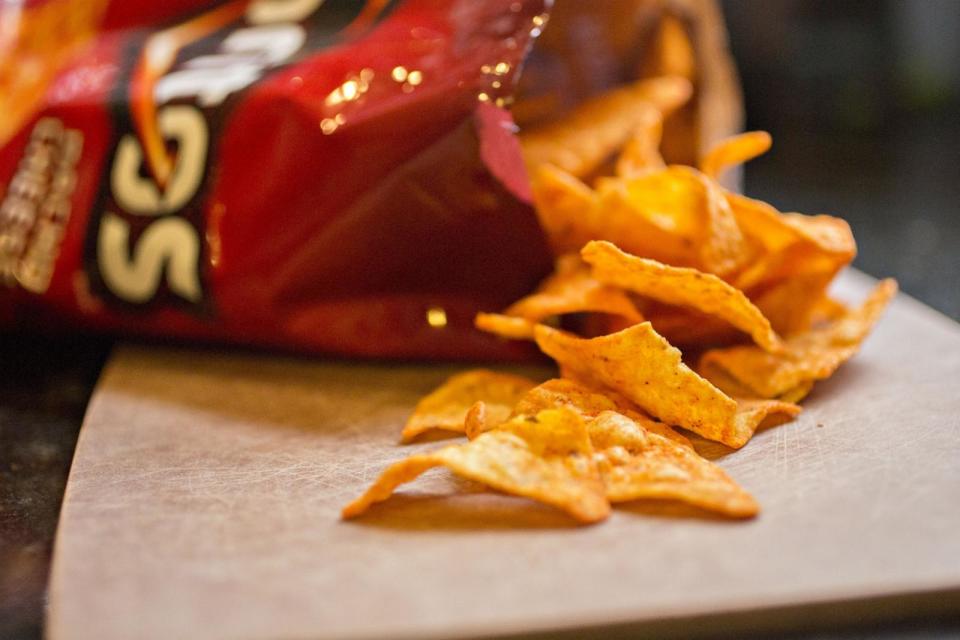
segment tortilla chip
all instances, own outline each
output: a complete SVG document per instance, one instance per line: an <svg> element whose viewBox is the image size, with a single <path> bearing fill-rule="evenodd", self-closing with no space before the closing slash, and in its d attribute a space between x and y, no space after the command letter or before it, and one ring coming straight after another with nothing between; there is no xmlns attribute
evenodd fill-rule
<svg viewBox="0 0 960 640"><path fill-rule="evenodd" d="M468 439L472 440L483 433L494 429L507 420L502 420L492 419L488 413L486 404L482 401L477 401L467 412L464 423L464 431Z"/></svg>
<svg viewBox="0 0 960 640"><path fill-rule="evenodd" d="M764 398L773 398L796 391L801 385L829 377L844 362L855 354L897 290L896 281L889 279L879 283L862 306L825 325L785 339L784 352L776 354L767 353L753 346L745 346L707 351L700 360L699 370L706 378L712 380L731 379L750 390L752 395Z"/></svg>
<svg viewBox="0 0 960 640"><path fill-rule="evenodd" d="M681 166L671 166L661 171L649 171L624 183L630 205L645 219L664 232L684 241L686 249L693 252L695 262L689 265L722 276L737 270L748 257L744 238L722 189L714 182L694 169ZM609 240L634 254L661 259L644 251L632 251L627 237L594 237ZM602 190L616 182L616 178L598 181L598 194L602 198ZM672 264L686 264L668 259L662 261Z"/></svg>
<svg viewBox="0 0 960 640"><path fill-rule="evenodd" d="M526 497L558 507L583 523L599 522L609 516L610 508L584 423L576 413L563 409L542 411L535 416L518 417L464 444L445 447L430 453L418 454L389 466L367 491L342 510L342 518L352 518L364 512L374 503L386 500L397 486L410 481L432 467L445 466L456 474L509 494Z"/></svg>
<svg viewBox="0 0 960 640"><path fill-rule="evenodd" d="M574 176L552 165L546 164L531 172L532 179L531 184L536 213L555 255L576 252L600 230L601 226L593 218L596 214L597 196L591 188Z"/></svg>
<svg viewBox="0 0 960 640"><path fill-rule="evenodd" d="M843 303L833 299L828 296L823 296L814 306L811 313L811 323L815 326L822 326L838 319L850 312L849 308Z"/></svg>
<svg viewBox="0 0 960 640"><path fill-rule="evenodd" d="M512 416L527 415L535 415L541 410L553 408L566 408L574 411L585 420L593 418L605 411L615 411L627 416L649 431L669 439L683 446L692 447L690 441L667 425L644 414L640 408L625 398L609 390L599 391L579 382L568 379L551 379L531 389L514 407Z"/></svg>
<svg viewBox="0 0 960 640"><path fill-rule="evenodd" d="M728 192L725 196L739 225L751 246L751 257L748 264L730 280L735 287L746 291L764 283L769 283L804 274L825 273L834 275L853 260L856 254L856 245L848 224L841 219L823 215L782 214L766 203Z"/></svg>
<svg viewBox="0 0 960 640"><path fill-rule="evenodd" d="M576 328L576 333L584 337L596 337L618 332L646 319L641 313L638 321L628 321L621 316L605 314L588 314L580 318Z"/></svg>
<svg viewBox="0 0 960 640"><path fill-rule="evenodd" d="M666 339L670 344L682 349L686 347L699 349L705 345L720 346L742 342L743 334L722 319L688 308L656 303L648 306L644 317L651 322L655 331Z"/></svg>
<svg viewBox="0 0 960 640"><path fill-rule="evenodd" d="M856 256L856 244L851 230L848 223L843 219L827 215L807 215L799 213L783 213L782 217L785 224L793 230L803 239L824 253L834 256L839 260L850 261Z"/></svg>
<svg viewBox="0 0 960 640"><path fill-rule="evenodd" d="M730 137L713 146L704 156L699 163L700 171L713 180L718 180L725 169L737 165L742 164L767 152L772 145L772 137L766 131L753 131Z"/></svg>
<svg viewBox="0 0 960 640"><path fill-rule="evenodd" d="M434 429L463 433L466 414L474 403L482 400L488 404L491 416L498 417L501 422L507 419L513 407L537 383L523 377L480 369L476 369L455 375L419 401L413 413L407 421L402 432L402 442L409 442L422 433Z"/></svg>
<svg viewBox="0 0 960 640"><path fill-rule="evenodd" d="M558 263L555 273L545 279L536 292L517 301L504 311L505 315L524 318L536 323L552 316L586 312L603 313L618 316L631 324L641 322L643 318L629 297L621 291L597 281L590 273L590 269L575 256L564 256Z"/></svg>
<svg viewBox="0 0 960 640"><path fill-rule="evenodd" d="M649 431L624 415L608 410L587 423L588 430L600 471L606 487L606 495L611 502L621 502L639 499L661 499L676 500L733 517L750 517L759 512L759 504L718 466L703 458L691 449Z"/></svg>
<svg viewBox="0 0 960 640"><path fill-rule="evenodd" d="M735 398L738 405L734 421L734 434L731 440L733 448L739 448L746 444L761 426L772 426L786 422L797 416L803 410L799 405L784 401L761 399L747 399Z"/></svg>
<svg viewBox="0 0 960 640"><path fill-rule="evenodd" d="M799 384L795 387L784 392L779 395L778 400L789 403L798 403L807 396L812 389L814 384L813 380L808 380Z"/></svg>
<svg viewBox="0 0 960 640"><path fill-rule="evenodd" d="M707 314L720 318L750 335L758 345L769 351L776 351L781 348L781 341L771 327L770 323L743 293L712 274L703 273L691 268L673 267L655 261L626 254L611 243L594 241L587 244L581 252L583 259L593 267L593 275L600 282L620 287L669 304L689 306Z"/></svg>
<svg viewBox="0 0 960 640"><path fill-rule="evenodd" d="M757 307L769 321L772 327L787 337L808 330L813 325L813 315L823 299L830 284L835 276L834 272L805 274L787 278L759 294L755 294L754 301Z"/></svg>
<svg viewBox="0 0 960 640"><path fill-rule="evenodd" d="M697 80L699 66L694 45L688 32L688 23L668 10L661 14L656 30L650 42L646 45L639 74L642 78L654 75L677 75L688 79L693 82Z"/></svg>
<svg viewBox="0 0 960 640"><path fill-rule="evenodd" d="M542 165L551 164L577 177L589 175L626 142L636 129L651 117L651 112L657 114L671 111L686 102L692 93L690 81L677 77L660 77L639 81L631 85L608 92L586 101L567 115L552 123L521 133L519 137L526 165L532 173Z"/></svg>
<svg viewBox="0 0 960 640"><path fill-rule="evenodd" d="M474 322L476 328L499 336L507 339L520 340L532 340L536 323L525 318L509 316L501 314L479 312L476 316Z"/></svg>
<svg viewBox="0 0 960 640"><path fill-rule="evenodd" d="M692 266L699 265L701 261L698 248L696 221L686 214L673 216L659 215L651 209L640 207L631 196L626 181L611 179L597 180L596 202L592 211L577 223L580 228L577 239L583 241L569 250L579 251L590 240L604 240L613 242L627 251L671 264ZM654 172L649 175L658 175L663 172Z"/></svg>
<svg viewBox="0 0 960 640"><path fill-rule="evenodd" d="M737 403L682 363L680 352L655 332L648 321L617 333L592 339L584 339L539 324L535 331L535 338L542 351L557 361L566 376L569 371L577 380L589 382L591 386L613 389L653 416L669 424L684 427L707 438L728 444L734 441L733 419L737 409Z"/></svg>
<svg viewBox="0 0 960 640"><path fill-rule="evenodd" d="M616 175L627 179L637 177L649 171L665 168L665 163L659 149L662 138L663 118L659 112L649 112L643 122L639 124L633 135L621 151L616 161Z"/></svg>

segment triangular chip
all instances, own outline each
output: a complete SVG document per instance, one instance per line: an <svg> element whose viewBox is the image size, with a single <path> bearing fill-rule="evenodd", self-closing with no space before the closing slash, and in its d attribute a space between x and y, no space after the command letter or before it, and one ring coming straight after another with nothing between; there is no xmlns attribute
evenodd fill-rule
<svg viewBox="0 0 960 640"><path fill-rule="evenodd" d="M598 194L603 200L603 191L623 182L630 205L647 221L678 239L683 239L688 250L692 250L695 261L691 264L685 261L679 262L669 259L661 260L670 264L694 266L702 270L722 276L737 270L748 257L744 238L722 189L714 182L694 169L682 166L670 166L660 171L650 171L627 181L608 179L597 182ZM629 243L634 235L593 238L609 240L635 254L661 259L658 255L632 249Z"/></svg>
<svg viewBox="0 0 960 640"><path fill-rule="evenodd" d="M536 323L525 318L509 316L502 314L480 312L475 317L474 324L477 329L497 335L503 338L515 340L532 340Z"/></svg>
<svg viewBox="0 0 960 640"><path fill-rule="evenodd" d="M445 447L430 453L418 454L389 466L365 493L342 510L343 518L352 518L364 512L374 503L386 500L399 485L411 481L431 467L444 466L456 474L509 494L526 497L560 508L581 522L590 523L606 519L610 510L584 423L576 413L568 410L546 410L534 416L518 417L464 444Z"/></svg>
<svg viewBox="0 0 960 640"><path fill-rule="evenodd" d="M588 430L605 486L608 499L613 503L642 499L661 499L676 500L733 517L750 517L758 513L759 507L753 497L741 488L717 465L703 458L691 449L650 431L624 415L609 411L588 422Z"/></svg>
<svg viewBox="0 0 960 640"><path fill-rule="evenodd" d="M690 308L656 303L645 306L645 318L651 322L655 331L680 349L691 348L699 349L705 345L722 346L742 342L742 333L728 322L721 319Z"/></svg>
<svg viewBox="0 0 960 640"><path fill-rule="evenodd" d="M714 180L718 180L723 171L732 166L742 164L767 152L772 144L772 137L766 131L753 131L730 137L713 146L704 156L699 163L702 173Z"/></svg>
<svg viewBox="0 0 960 640"><path fill-rule="evenodd" d="M633 254L647 256L670 264L694 266L700 264L697 222L685 214L672 216L660 213L653 209L639 207L630 194L627 181L605 178L597 181L596 202L593 209L576 222L582 229L576 237L583 242L569 250L579 251L589 240L605 240L613 242ZM651 175L660 175L663 171L654 171Z"/></svg>
<svg viewBox="0 0 960 640"><path fill-rule="evenodd" d="M521 133L519 137L525 162L531 172L538 170L541 165L550 164L578 177L587 176L624 144L637 128L650 118L650 112L659 113L671 111L688 100L693 90L688 80L676 77L660 77L639 81L631 85L608 92L584 102L569 114L549 124Z"/></svg>
<svg viewBox="0 0 960 640"><path fill-rule="evenodd" d="M618 156L616 164L616 175L622 178L633 178L651 170L663 169L665 164L659 149L662 137L663 119L659 112L650 111L643 122L639 126Z"/></svg>
<svg viewBox="0 0 960 640"><path fill-rule="evenodd" d="M650 414L669 424L684 427L707 438L731 445L735 442L733 420L737 410L737 403L682 363L680 352L655 332L648 321L613 334L591 339L582 339L565 332L541 325L535 329L535 338L542 351L557 361L563 371L572 373L575 378L591 385L614 390Z"/></svg>
<svg viewBox="0 0 960 640"><path fill-rule="evenodd" d="M797 334L810 328L814 320L813 314L822 303L830 283L835 277L835 272L819 272L789 277L755 295L754 302L774 328L786 336Z"/></svg>
<svg viewBox="0 0 960 640"><path fill-rule="evenodd" d="M770 352L780 349L780 340L771 327L770 323L743 293L714 275L688 268L668 266L659 262L630 255L620 250L612 243L595 241L587 244L581 252L582 258L593 267L593 275L598 280L669 304L687 306L722 319L751 336L757 344Z"/></svg>
<svg viewBox="0 0 960 640"><path fill-rule="evenodd" d="M570 379L551 379L531 389L517 404L513 409L512 416L535 415L541 410L553 408L566 408L574 411L586 420L593 418L605 411L616 411L629 417L640 424L647 430L672 440L683 446L692 447L690 441L667 425L644 414L641 409L627 399L608 389L600 391L584 384ZM482 421L489 424L485 416L477 415L477 425Z"/></svg>
<svg viewBox="0 0 960 640"><path fill-rule="evenodd" d="M558 260L555 272L543 281L535 293L520 299L504 311L505 315L525 318L534 322L538 322L552 316L588 312L603 313L619 316L631 323L641 322L643 318L627 295L615 288L601 283L592 276L589 268L581 262L578 256L568 255Z"/></svg>
<svg viewBox="0 0 960 640"><path fill-rule="evenodd" d="M570 314L594 313L617 317L621 329L644 320L629 297L621 290L601 283L591 276L589 268L575 255L566 255L557 260L555 272L543 281L536 292L517 301L501 314L479 313L475 320L475 326L479 329L510 339L533 339L533 329L537 323L552 317Z"/></svg>
<svg viewBox="0 0 960 640"><path fill-rule="evenodd" d="M531 186L537 217L549 241L555 255L578 251L587 242L595 237L603 229L600 223L592 218L596 215L597 196L591 188L574 176L549 164L545 164L531 171Z"/></svg>
<svg viewBox="0 0 960 640"><path fill-rule="evenodd" d="M896 282L889 279L879 283L862 306L825 325L786 339L784 351L775 355L752 346L745 346L707 351L700 360L699 371L710 380L731 379L757 396L764 398L774 398L794 391L806 383L827 378L844 362L854 355L897 290Z"/></svg>
<svg viewBox="0 0 960 640"><path fill-rule="evenodd" d="M439 387L419 401L413 413L407 421L402 433L402 441L409 442L422 433L434 429L463 433L466 413L476 401L483 401L488 404L491 417L502 422L507 419L513 407L536 383L524 377L481 369L475 369L452 376Z"/></svg>
<svg viewBox="0 0 960 640"><path fill-rule="evenodd" d="M755 287L804 274L825 273L833 275L852 261L856 254L856 245L849 225L842 219L824 215L782 214L769 204L740 195L727 192L725 196L741 229L752 247L751 261L730 280L733 285L742 290L751 290Z"/></svg>
<svg viewBox="0 0 960 640"><path fill-rule="evenodd" d="M803 410L799 405L783 401L763 399L747 399L735 398L738 406L734 421L734 432L729 445L738 449L747 443L761 426L767 427L786 422L797 416Z"/></svg>

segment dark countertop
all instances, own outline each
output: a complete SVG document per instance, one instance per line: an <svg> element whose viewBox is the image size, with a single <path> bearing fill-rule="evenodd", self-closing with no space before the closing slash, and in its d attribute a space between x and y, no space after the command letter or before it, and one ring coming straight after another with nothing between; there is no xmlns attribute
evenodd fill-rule
<svg viewBox="0 0 960 640"><path fill-rule="evenodd" d="M111 343L107 338L86 336L45 337L19 333L0 334L0 361L3 371L0 387L0 640L39 638L53 540L63 492L78 432L88 400Z"/></svg>

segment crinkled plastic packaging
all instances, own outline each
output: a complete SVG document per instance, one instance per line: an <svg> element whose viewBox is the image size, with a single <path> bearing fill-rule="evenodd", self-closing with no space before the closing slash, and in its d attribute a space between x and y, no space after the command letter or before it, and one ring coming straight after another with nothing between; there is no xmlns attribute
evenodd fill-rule
<svg viewBox="0 0 960 640"><path fill-rule="evenodd" d="M352 356L468 359L517 357L526 352L472 329L476 311L498 309L530 290L550 268L551 257L533 211L511 111L525 58L550 17L550 0L235 0L228 2L110 0L27 0L0 6L0 72L0 324L31 323L203 341L228 342ZM560 108L534 95L570 62L548 51L532 61L526 117L534 120ZM585 95L621 80L616 73L579 89Z"/></svg>

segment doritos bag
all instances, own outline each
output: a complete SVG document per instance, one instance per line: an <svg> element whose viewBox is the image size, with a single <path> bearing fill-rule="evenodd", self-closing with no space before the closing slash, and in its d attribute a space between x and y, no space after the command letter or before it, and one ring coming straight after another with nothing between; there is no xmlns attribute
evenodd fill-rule
<svg viewBox="0 0 960 640"><path fill-rule="evenodd" d="M527 124L555 116L577 99L641 75L684 72L698 87L695 102L668 122L666 151L680 161L737 125L738 101L728 62L720 73L709 70L725 60L722 26L713 3L674 0L586 3L559 0L551 30L521 77L523 62L551 16L549 0L238 0L225 2L116 0L32 0L0 9L0 48L0 323L80 324L98 329L154 336L233 342L356 356L462 358L501 358L525 352L473 330L475 311L500 308L530 290L550 268L549 252L533 211L510 108ZM571 35L590 24L613 30L586 50Z"/></svg>

